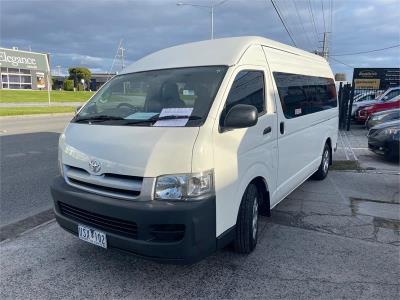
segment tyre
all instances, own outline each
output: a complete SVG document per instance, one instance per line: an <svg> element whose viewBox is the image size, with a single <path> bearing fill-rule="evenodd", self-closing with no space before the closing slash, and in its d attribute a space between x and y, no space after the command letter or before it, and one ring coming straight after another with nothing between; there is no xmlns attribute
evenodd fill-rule
<svg viewBox="0 0 400 300"><path fill-rule="evenodd" d="M328 144L325 144L325 145L322 156L321 163L317 171L314 173L312 177L317 180L321 180L325 179L328 173L330 160L331 152L331 150Z"/></svg>
<svg viewBox="0 0 400 300"><path fill-rule="evenodd" d="M255 184L250 184L247 188L243 196L240 207L237 220L236 227L236 231L235 236L234 245L236 252L243 253L250 253L255 247L257 243L258 235L258 210L259 200L260 196L257 188Z"/></svg>

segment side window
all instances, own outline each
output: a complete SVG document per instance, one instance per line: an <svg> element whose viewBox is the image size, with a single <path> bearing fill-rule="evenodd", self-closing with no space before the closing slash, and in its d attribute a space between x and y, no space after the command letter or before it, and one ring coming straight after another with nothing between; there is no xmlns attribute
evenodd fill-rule
<svg viewBox="0 0 400 300"><path fill-rule="evenodd" d="M261 71L240 71L235 78L228 96L226 101L224 113L228 112L234 105L241 104L246 104L255 106L257 108L259 115L265 112L264 73Z"/></svg>
<svg viewBox="0 0 400 300"><path fill-rule="evenodd" d="M286 118L294 118L332 108L337 106L336 93L336 89L333 79L327 78L278 72L274 72L274 77L277 87L283 111Z"/></svg>

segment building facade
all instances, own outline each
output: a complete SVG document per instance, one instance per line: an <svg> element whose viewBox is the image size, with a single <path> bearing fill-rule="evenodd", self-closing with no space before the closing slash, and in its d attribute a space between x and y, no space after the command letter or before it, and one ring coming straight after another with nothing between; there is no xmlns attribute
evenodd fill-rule
<svg viewBox="0 0 400 300"><path fill-rule="evenodd" d="M48 54L25 51L21 51L16 49L12 49L0 48L0 66L1 70L0 83L0 89L6 89L45 90L48 88L48 83L52 81L49 77L50 73L49 60ZM50 84L50 90L51 88L51 82Z"/></svg>

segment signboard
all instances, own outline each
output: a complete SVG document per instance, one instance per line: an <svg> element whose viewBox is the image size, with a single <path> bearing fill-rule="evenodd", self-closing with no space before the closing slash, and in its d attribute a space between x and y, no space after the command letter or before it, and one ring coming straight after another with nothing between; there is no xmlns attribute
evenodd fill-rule
<svg viewBox="0 0 400 300"><path fill-rule="evenodd" d="M37 81L36 82L37 88L44 88L46 87L45 80L45 74L41 72L36 72Z"/></svg>
<svg viewBox="0 0 400 300"><path fill-rule="evenodd" d="M400 68L355 68L353 75L353 83L354 89L368 89L385 90L391 87L398 86L400 85Z"/></svg>
<svg viewBox="0 0 400 300"><path fill-rule="evenodd" d="M43 71L48 71L47 54L35 53L23 51L0 48L0 66L3 67L38 70Z"/></svg>

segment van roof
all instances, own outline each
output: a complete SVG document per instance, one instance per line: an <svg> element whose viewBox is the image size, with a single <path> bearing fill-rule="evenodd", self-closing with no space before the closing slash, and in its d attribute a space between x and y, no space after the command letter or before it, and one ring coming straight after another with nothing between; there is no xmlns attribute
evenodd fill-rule
<svg viewBox="0 0 400 300"><path fill-rule="evenodd" d="M124 69L121 73L130 73L151 70L172 68L196 66L226 65L231 66L237 64L244 53L251 45L261 45L272 48L313 59L317 61L326 63L325 59L319 56L288 45L271 40L263 37L253 36L245 36L241 37L233 37L202 41L184 44L171 47L155 52L140 59L131 65Z"/></svg>

